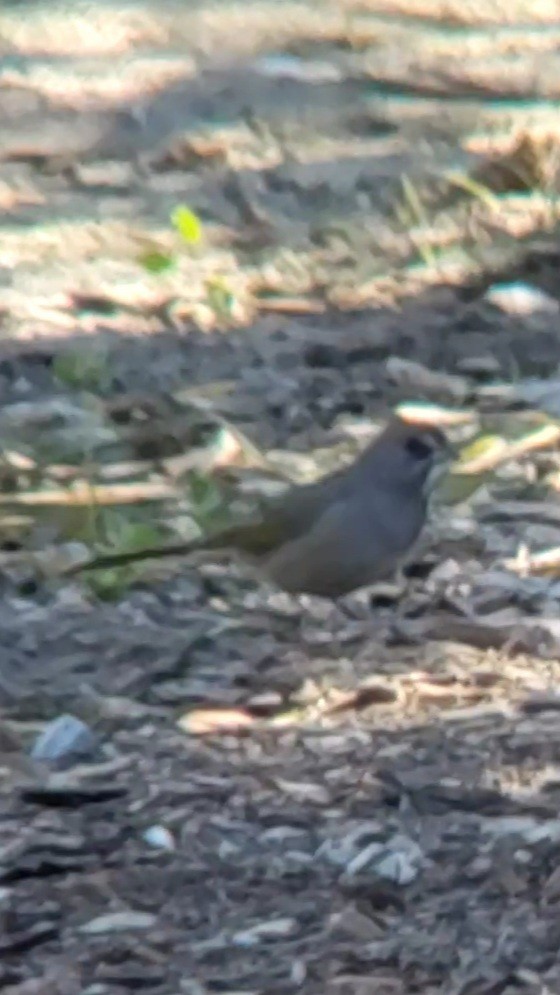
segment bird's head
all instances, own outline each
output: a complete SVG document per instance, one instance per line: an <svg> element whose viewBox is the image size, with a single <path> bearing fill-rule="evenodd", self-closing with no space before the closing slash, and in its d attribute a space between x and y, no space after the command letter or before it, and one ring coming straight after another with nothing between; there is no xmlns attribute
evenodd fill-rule
<svg viewBox="0 0 560 995"><path fill-rule="evenodd" d="M454 452L444 433L436 425L414 421L408 421L401 417L395 417L387 426L364 453L362 459L362 469L380 485L395 489L398 493L403 490L420 491L427 497L447 471L454 458Z"/></svg>

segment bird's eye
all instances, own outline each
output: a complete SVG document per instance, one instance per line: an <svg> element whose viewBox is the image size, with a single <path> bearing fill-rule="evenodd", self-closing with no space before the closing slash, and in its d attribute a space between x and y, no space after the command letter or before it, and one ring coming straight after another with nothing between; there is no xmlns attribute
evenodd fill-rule
<svg viewBox="0 0 560 995"><path fill-rule="evenodd" d="M410 436L406 441L405 446L406 450L414 459L421 460L425 460L431 457L433 452L433 448L432 445L423 439L417 436Z"/></svg>

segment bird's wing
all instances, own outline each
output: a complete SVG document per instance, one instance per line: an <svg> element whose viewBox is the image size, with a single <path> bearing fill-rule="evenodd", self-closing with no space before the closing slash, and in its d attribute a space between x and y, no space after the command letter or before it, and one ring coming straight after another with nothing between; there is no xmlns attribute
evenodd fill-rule
<svg viewBox="0 0 560 995"><path fill-rule="evenodd" d="M268 577L285 590L292 593L306 593L332 597L338 597L391 575L400 560L400 551L394 550L379 528L375 530L376 536L363 530L352 517L352 509L347 502L342 501L331 504L307 534L285 544L263 564Z"/></svg>
<svg viewBox="0 0 560 995"><path fill-rule="evenodd" d="M333 478L327 478L306 486L296 486L286 491L283 495L264 505L258 518L235 524L204 538L206 548L231 547L256 557L271 555L286 544L308 534L313 529L333 500Z"/></svg>

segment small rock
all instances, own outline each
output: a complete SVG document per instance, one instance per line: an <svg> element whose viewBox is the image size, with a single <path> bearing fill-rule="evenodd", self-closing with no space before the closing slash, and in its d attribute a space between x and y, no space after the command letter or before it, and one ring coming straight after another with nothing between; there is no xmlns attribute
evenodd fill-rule
<svg viewBox="0 0 560 995"><path fill-rule="evenodd" d="M75 760L89 756L94 752L98 745L98 738L86 724L79 719L69 714L65 714L49 722L34 744L31 751L32 759L56 764L65 763L71 764Z"/></svg>
<svg viewBox="0 0 560 995"><path fill-rule="evenodd" d="M462 577L464 573L464 566L454 559L449 558L438 564L430 574L430 584L448 584Z"/></svg>
<svg viewBox="0 0 560 995"><path fill-rule="evenodd" d="M333 865L346 869L357 857L372 845L377 848L376 853L383 848L383 844L379 842L383 834L383 827L381 823L371 822L364 822L353 826L348 833L338 839L327 839L320 846L316 852L316 856L326 860Z"/></svg>
<svg viewBox="0 0 560 995"><path fill-rule="evenodd" d="M346 873L351 877L357 875L367 868L372 866L377 859L384 851L384 846L380 843L371 843L358 853L348 864Z"/></svg>
<svg viewBox="0 0 560 995"><path fill-rule="evenodd" d="M511 282L513 283L496 284L488 288L484 296L485 300L504 311L512 314L524 316L540 313L557 314L560 308L558 301L538 288L522 282Z"/></svg>
<svg viewBox="0 0 560 995"><path fill-rule="evenodd" d="M469 880L473 880L481 879L487 876L492 872L493 862L490 856L482 855L475 858L472 862L466 869L466 875Z"/></svg>
<svg viewBox="0 0 560 995"><path fill-rule="evenodd" d="M376 865L375 870L379 876L398 885L406 885L412 882L417 876L419 869L418 864L413 861L410 854L401 851L388 854Z"/></svg>
<svg viewBox="0 0 560 995"><path fill-rule="evenodd" d="M153 928L157 922L156 916L149 913L128 910L120 912L109 913L95 918L79 927L79 931L84 934L93 935L115 932L122 932L130 930L147 930Z"/></svg>
<svg viewBox="0 0 560 995"><path fill-rule="evenodd" d="M382 878L398 885L406 885L410 883L417 877L423 858L423 854L419 846L413 840L399 834L386 844L372 843L359 853L349 864L347 868L347 876L354 877L364 871L373 872Z"/></svg>
<svg viewBox="0 0 560 995"><path fill-rule="evenodd" d="M295 56L283 54L274 54L257 59L253 66L254 70L261 75L274 79L288 79L296 81L316 83L337 82L341 80L341 70L333 64L317 60L303 60Z"/></svg>
<svg viewBox="0 0 560 995"><path fill-rule="evenodd" d="M143 838L147 844L156 849L165 850L170 852L174 851L176 847L174 838L170 831L165 827L160 825L154 825L145 830L143 834Z"/></svg>

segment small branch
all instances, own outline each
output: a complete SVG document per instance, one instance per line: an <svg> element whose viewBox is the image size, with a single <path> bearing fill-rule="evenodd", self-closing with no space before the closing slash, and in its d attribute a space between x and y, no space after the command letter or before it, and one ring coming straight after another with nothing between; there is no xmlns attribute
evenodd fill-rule
<svg viewBox="0 0 560 995"><path fill-rule="evenodd" d="M67 489L57 489L0 495L0 505L8 506L17 505L41 507L64 506L116 505L131 504L163 500L177 497L177 489L170 484L159 482L133 483L95 486L82 481Z"/></svg>

